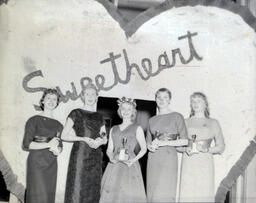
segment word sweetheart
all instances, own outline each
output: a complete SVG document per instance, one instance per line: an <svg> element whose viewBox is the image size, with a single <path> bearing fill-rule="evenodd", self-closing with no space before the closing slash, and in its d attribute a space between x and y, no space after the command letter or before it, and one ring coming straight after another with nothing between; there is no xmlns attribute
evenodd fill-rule
<svg viewBox="0 0 256 203"><path fill-rule="evenodd" d="M122 54L114 54L113 52L109 53L108 58L101 60L99 64L110 64L113 72L114 76L113 82L107 86L105 76L101 74L95 75L94 82L98 90L108 91L120 83L121 84L125 84L129 83L132 74L132 70L135 69L139 75L142 80L147 80L151 77L158 75L162 70L174 67L176 64L176 57L178 56L182 64L188 64L194 59L201 60L203 59L197 52L194 46L192 39L198 33L192 33L188 31L186 35L178 37L178 41L179 40L187 39L190 56L186 61L181 52L180 48L172 49L171 52L171 56L172 60L170 61L168 56L166 52L164 52L158 56L158 69L153 72L152 61L148 58L143 58L141 61L141 69L138 64L134 63L130 63L127 51L124 49L122 50L123 56L126 66L126 75L124 79L121 79L118 71L116 61L122 58ZM27 92L31 93L43 91L47 88L44 87L29 87L28 82L36 77L43 77L43 74L41 70L38 70L31 73L24 77L23 82L23 87ZM55 87L59 92L61 96L59 101L65 103L69 101L69 99L73 100L82 99L80 91L79 95L75 86L73 82L71 82L72 91L66 91L66 94L63 94L59 86ZM80 79L81 89L82 89L89 83L93 83L92 78L88 77L83 77Z"/></svg>

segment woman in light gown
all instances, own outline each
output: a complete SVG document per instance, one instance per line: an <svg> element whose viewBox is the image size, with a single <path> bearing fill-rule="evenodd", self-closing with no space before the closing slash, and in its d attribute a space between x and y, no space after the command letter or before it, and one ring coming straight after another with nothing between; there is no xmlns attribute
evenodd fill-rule
<svg viewBox="0 0 256 203"><path fill-rule="evenodd" d="M171 92L165 88L161 88L156 92L155 97L159 114L151 118L150 117L147 138L147 144L150 151L148 155L147 170L147 198L148 202L175 202L176 194L177 183L178 165L178 160L176 147L185 146L188 144L187 136L187 132L183 116L179 113L170 110L169 105L171 101Z"/></svg>
<svg viewBox="0 0 256 203"><path fill-rule="evenodd" d="M70 156L66 185L65 198L65 203L95 203L99 201L100 195L100 190L102 174L102 151L100 146L107 143L107 137L102 135L106 133L103 117L101 114L96 111L96 107L98 95L97 88L91 84L86 85L82 91L82 96L84 103L83 107L72 110L68 116L62 135L63 140L74 142ZM73 128L76 135L74 136L68 132Z"/></svg>
<svg viewBox="0 0 256 203"><path fill-rule="evenodd" d="M221 128L217 120L209 117L209 110L207 98L203 93L199 92L194 92L190 97L190 101L191 111L190 118L186 120L186 125L188 130L188 134L190 141L189 147L184 148L181 171L180 194L180 202L205 202L214 202L214 167L213 154L219 154L223 152L225 147L224 141ZM214 146L212 145L212 141L214 141Z"/></svg>
<svg viewBox="0 0 256 203"><path fill-rule="evenodd" d="M113 127L110 132L107 154L110 160L108 164L102 179L102 185L100 203L139 203L146 202L146 196L139 162L137 161L147 152L146 143L144 135L142 128L133 122L136 116L136 103L132 99L124 98L118 100L119 105L118 114L123 120L121 124ZM135 148L138 143L140 147L140 150L137 156L134 152Z"/></svg>

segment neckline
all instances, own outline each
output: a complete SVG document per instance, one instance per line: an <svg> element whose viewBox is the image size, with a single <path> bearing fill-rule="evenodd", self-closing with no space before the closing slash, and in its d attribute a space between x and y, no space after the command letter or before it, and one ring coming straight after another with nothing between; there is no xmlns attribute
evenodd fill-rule
<svg viewBox="0 0 256 203"><path fill-rule="evenodd" d="M158 114L155 116L160 116L169 115L175 113L174 111L171 112L163 114Z"/></svg>
<svg viewBox="0 0 256 203"><path fill-rule="evenodd" d="M124 132L126 130L131 126L135 124L133 123L132 123L127 126L122 130L121 129L120 125L118 125L119 130L120 132Z"/></svg>
<svg viewBox="0 0 256 203"><path fill-rule="evenodd" d="M201 120L208 120L210 118L202 117L193 117L195 116L191 117L188 119Z"/></svg>
<svg viewBox="0 0 256 203"><path fill-rule="evenodd" d="M87 110L80 108L79 107L80 110L85 111L89 113L97 113L97 111L93 111Z"/></svg>
<svg viewBox="0 0 256 203"><path fill-rule="evenodd" d="M57 121L55 118L53 118L42 115L37 114L36 116L37 116L49 119Z"/></svg>

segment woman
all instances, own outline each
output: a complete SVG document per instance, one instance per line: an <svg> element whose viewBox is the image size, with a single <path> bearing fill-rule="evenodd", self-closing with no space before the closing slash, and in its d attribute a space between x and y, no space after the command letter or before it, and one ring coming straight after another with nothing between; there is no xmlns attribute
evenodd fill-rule
<svg viewBox="0 0 256 203"><path fill-rule="evenodd" d="M91 84L85 86L81 94L84 102L84 107L72 110L67 119L63 131L62 136L63 140L74 142L71 153L70 158L66 183L65 202L68 203L95 203L99 201L100 195L100 186L102 174L102 152L100 146L107 143L106 132L102 115L96 112L96 108L98 92L95 86ZM76 136L69 134L72 128L74 129Z"/></svg>
<svg viewBox="0 0 256 203"><path fill-rule="evenodd" d="M183 116L180 114L169 109L169 105L171 100L171 92L165 88L161 88L156 92L155 97L159 114L151 118L150 117L147 136L147 140L148 148L150 151L148 155L147 172L147 196L148 202L175 202L177 183L178 163L176 147L183 146L188 144L187 136L187 132Z"/></svg>
<svg viewBox="0 0 256 203"><path fill-rule="evenodd" d="M186 153L183 153L182 166L181 172L180 195L180 202L214 202L214 171L213 154L219 154L223 152L225 147L221 128L217 120L213 119L209 117L209 110L207 98L203 93L199 92L194 92L190 97L190 101L191 111L190 118L186 120L186 124L188 131L188 136L190 140L190 145L185 148ZM214 139L214 146L211 144Z"/></svg>
<svg viewBox="0 0 256 203"><path fill-rule="evenodd" d="M31 117L27 122L25 128L25 132L23 142L23 148L29 151L27 162L26 198L25 203L54 203L55 199L56 184L57 174L57 156L60 152L59 147L59 138L56 137L60 135L63 127L62 124L53 118L53 110L58 106L59 102L59 95L56 89L46 89L40 101L40 106L43 111L41 114Z"/></svg>
<svg viewBox="0 0 256 203"><path fill-rule="evenodd" d="M141 127L134 123L134 120L136 116L136 104L132 99L124 98L118 100L119 107L118 112L119 115L122 119L122 123L113 127L110 132L107 154L111 162L108 164L102 180L102 184L101 197L100 202L103 203L128 203L146 202L146 197L141 171L140 166L138 160L145 154L147 149L145 140L144 133ZM139 153L135 156L134 150L138 142L140 149Z"/></svg>

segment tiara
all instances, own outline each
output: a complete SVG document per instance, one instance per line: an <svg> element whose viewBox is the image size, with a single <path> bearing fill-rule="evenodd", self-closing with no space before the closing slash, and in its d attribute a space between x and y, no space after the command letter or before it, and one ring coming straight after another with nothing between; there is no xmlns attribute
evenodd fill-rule
<svg viewBox="0 0 256 203"><path fill-rule="evenodd" d="M137 105L134 99L129 98L125 97L121 97L123 98L119 98L117 101L118 106L122 105L124 103L128 103L134 106L135 108Z"/></svg>

